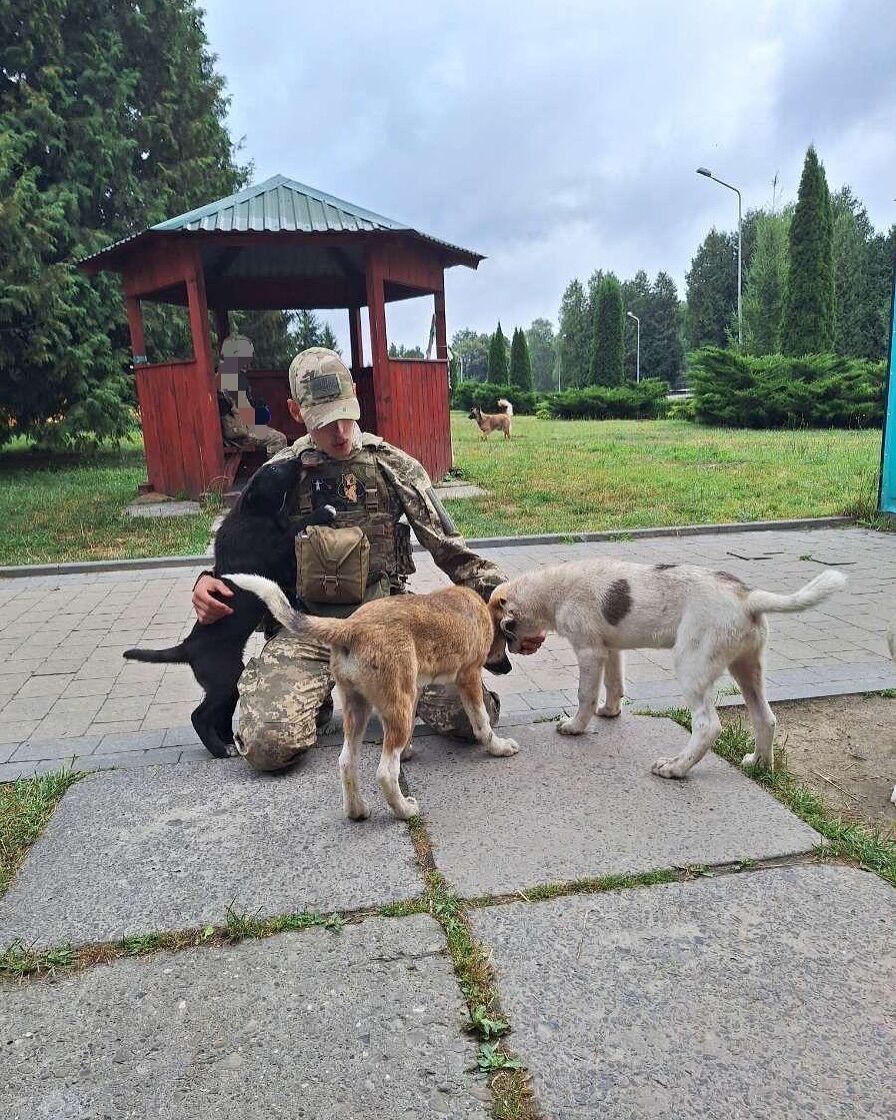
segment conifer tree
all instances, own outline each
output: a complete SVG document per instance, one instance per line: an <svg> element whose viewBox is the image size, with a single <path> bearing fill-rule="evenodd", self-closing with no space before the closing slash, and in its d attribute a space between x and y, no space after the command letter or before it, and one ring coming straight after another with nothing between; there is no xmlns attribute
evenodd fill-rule
<svg viewBox="0 0 896 1120"><path fill-rule="evenodd" d="M488 365L488 382L495 384L507 385L508 381L508 372L506 340L499 321L495 332L490 341Z"/></svg>
<svg viewBox="0 0 896 1120"><path fill-rule="evenodd" d="M510 363L510 383L524 391L532 391L532 372L528 345L525 333L521 328L515 328L512 339Z"/></svg>
<svg viewBox="0 0 896 1120"><path fill-rule="evenodd" d="M823 166L818 159L814 147L810 146L806 155L795 208L789 231L789 268L785 293L782 326L782 351L791 356L830 351L834 342L835 312L833 253L833 225L831 201Z"/></svg>
<svg viewBox="0 0 896 1120"><path fill-rule="evenodd" d="M620 283L614 275L608 273L601 281L597 295L597 306L594 324L591 370L591 382L596 385L618 385L624 381L624 313Z"/></svg>

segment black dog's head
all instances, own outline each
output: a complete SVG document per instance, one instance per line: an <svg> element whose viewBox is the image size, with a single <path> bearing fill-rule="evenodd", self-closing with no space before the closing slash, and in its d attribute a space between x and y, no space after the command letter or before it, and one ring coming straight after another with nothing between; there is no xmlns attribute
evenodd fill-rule
<svg viewBox="0 0 896 1120"><path fill-rule="evenodd" d="M241 496L239 506L242 511L264 516L276 516L282 509L289 492L298 480L301 464L298 458L294 458L268 463L259 468L249 481Z"/></svg>

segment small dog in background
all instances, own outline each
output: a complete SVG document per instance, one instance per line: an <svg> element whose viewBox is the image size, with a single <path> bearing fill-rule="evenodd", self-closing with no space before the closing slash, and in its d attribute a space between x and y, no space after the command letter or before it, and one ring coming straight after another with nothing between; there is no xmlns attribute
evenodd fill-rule
<svg viewBox="0 0 896 1120"><path fill-rule="evenodd" d="M501 398L496 402L504 411L500 413L491 414L485 413L477 406L473 406L467 417L475 420L482 434L481 438L486 441L492 431L498 430L503 432L505 440L511 440L512 433L513 406L508 400Z"/></svg>
<svg viewBox="0 0 896 1120"><path fill-rule="evenodd" d="M219 528L215 537L213 574L218 578L231 571L241 570L270 578L278 586L293 591L296 585L295 535L311 524L330 524L337 513L333 507L325 506L306 517L287 519L282 512L288 493L297 480L301 465L298 458L265 464L253 475L238 501ZM238 699L237 684L244 667L242 657L245 644L265 613L265 605L253 594L226 580L234 595L225 601L233 613L213 623L196 623L188 636L178 645L164 649L133 648L123 652L124 659L153 663L188 663L206 696L190 716L194 729L208 751L215 757L226 757L233 742L232 720Z"/></svg>

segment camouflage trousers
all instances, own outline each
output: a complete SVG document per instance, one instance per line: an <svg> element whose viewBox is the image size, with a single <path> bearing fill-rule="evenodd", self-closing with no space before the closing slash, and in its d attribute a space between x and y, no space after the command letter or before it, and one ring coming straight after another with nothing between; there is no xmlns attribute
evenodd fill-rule
<svg viewBox="0 0 896 1120"><path fill-rule="evenodd" d="M255 769L265 771L278 770L287 766L315 743L320 711L328 704L334 682L329 669L330 654L327 646L281 631L267 642L258 657L250 660L239 681L240 708L239 731L236 736L237 749ZM417 715L438 733L473 741L473 732L456 691L451 686L431 685L423 690L417 705ZM483 687L483 699L492 724L497 722L499 706L496 696Z"/></svg>

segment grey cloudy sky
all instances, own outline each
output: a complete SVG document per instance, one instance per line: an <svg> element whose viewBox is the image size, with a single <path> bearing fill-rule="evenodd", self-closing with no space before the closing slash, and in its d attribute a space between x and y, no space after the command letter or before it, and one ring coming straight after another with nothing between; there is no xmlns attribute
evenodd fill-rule
<svg viewBox="0 0 896 1120"><path fill-rule="evenodd" d="M694 174L700 164L743 189L745 208L771 204L772 178L778 173L779 201L795 197L806 146L814 141L833 189L847 181L865 202L876 227L886 229L896 218L896 8L892 0L808 0L576 2L535 0L423 3L419 0L339 1L311 4L279 0L207 0L207 34L232 98L229 122L259 180L279 172L489 256L476 273L459 267L448 273L449 333L462 325L491 331L499 317L506 331L542 315L555 320L567 281L601 267L626 278L639 268L669 271L681 289L691 256L710 226L734 228L737 203L734 194ZM424 345L430 310L407 308L390 317L392 339Z"/></svg>

